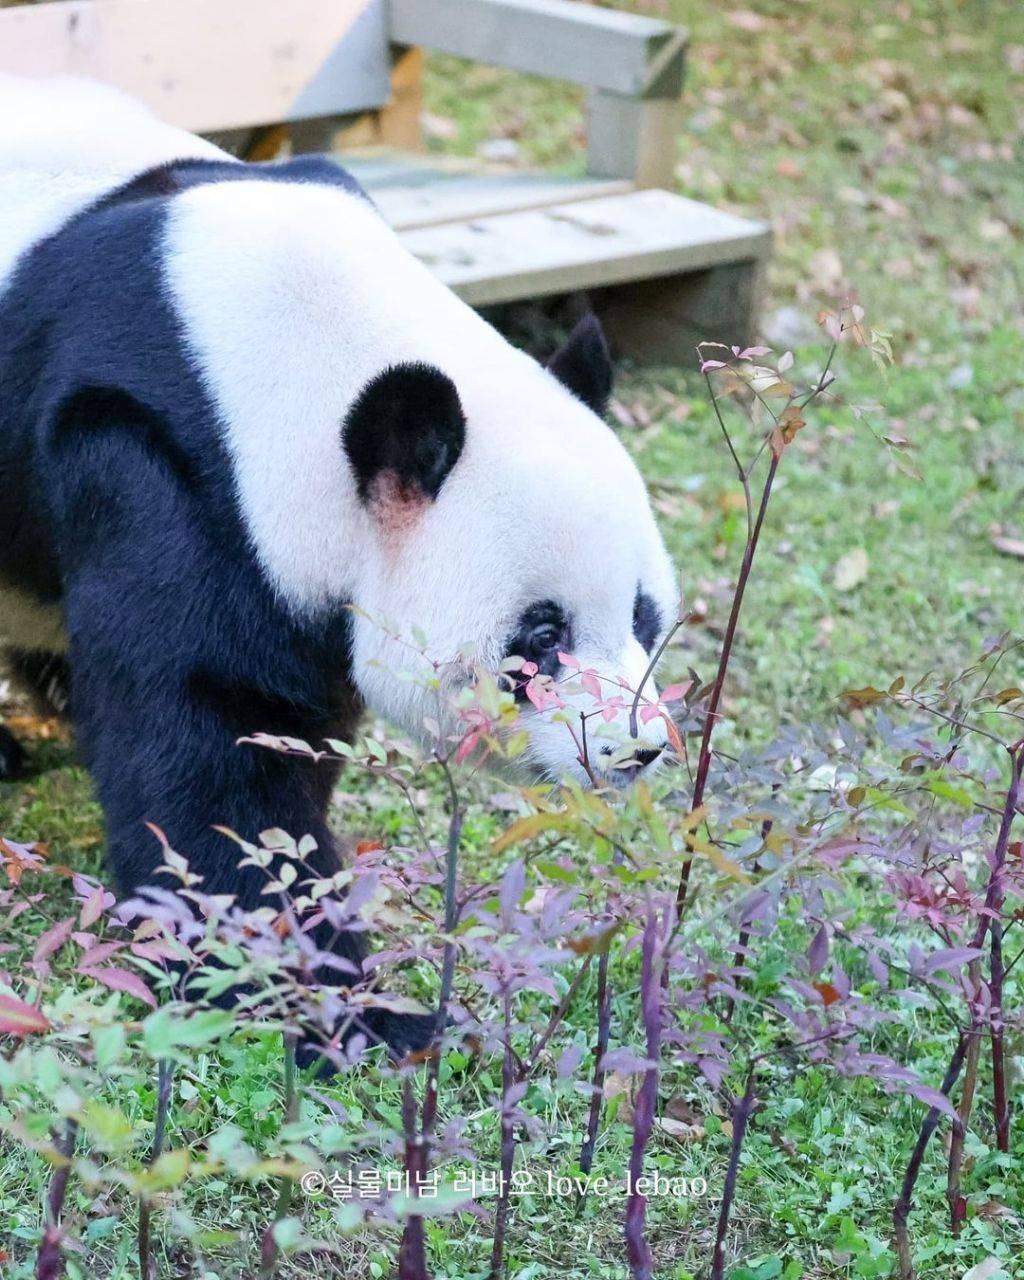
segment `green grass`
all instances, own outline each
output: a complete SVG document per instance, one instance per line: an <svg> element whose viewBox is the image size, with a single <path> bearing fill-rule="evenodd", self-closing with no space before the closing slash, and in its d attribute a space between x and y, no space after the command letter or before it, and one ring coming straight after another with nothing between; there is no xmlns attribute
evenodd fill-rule
<svg viewBox="0 0 1024 1280"><path fill-rule="evenodd" d="M726 707L733 736L760 742L782 718L815 719L832 713L841 690L906 674L960 669L988 635L1019 624L1023 562L996 552L993 534L1024 536L1024 289L1024 185L1020 177L1024 76L1012 72L1003 45L1021 42L1018 11L999 0L787 3L750 0L760 29L741 31L723 8L669 1L670 15L690 27L693 45L677 174L681 193L772 220L777 240L764 314L788 308L807 318L836 301L827 279L837 253L843 282L865 306L870 322L893 333L896 361L885 380L862 358L840 362L839 403L817 412L785 459L745 613ZM921 1106L809 1069L778 1083L746 1144L735 1216L738 1279L888 1275L889 1213ZM690 599L706 601L707 615L670 654L671 665L708 671L720 636L742 538L733 477L703 385L691 371L626 369L616 394L635 422L622 435L647 476ZM580 167L581 101L574 89L434 57L428 67L428 109L453 124L444 148L467 153L497 135L517 138L524 161ZM1021 1177L973 1135L968 1148L972 1205L1005 1205L1010 1214L973 1214L958 1245L946 1239L940 1143L934 1143L919 1188L915 1223L923 1276L955 1280L986 1256L1000 1255L1007 1275L1024 1276ZM197 1060L185 1076L191 1101L175 1115L172 1143L192 1144L232 1123L254 1147L273 1143L280 1061L272 1046L258 1039ZM703 1200L651 1202L651 1222L659 1275L684 1279L705 1265L729 1146L711 1096L687 1080L685 1096L705 1121L705 1137L685 1145L658 1130L651 1165L709 1180ZM512 1225L510 1276L624 1277L617 1210L591 1202L577 1217L570 1202L539 1197L522 1205ZM43 773L28 786L0 788L0 832L45 841L58 859L95 873L100 865L100 815L66 748L45 742L36 751ZM91 1223L70 1276L132 1277L132 1209L74 1186L72 1211ZM396 1253L392 1228L344 1237L322 1203L307 1205L308 1230L338 1242L338 1256L296 1260L288 1274L388 1276ZM40 1162L0 1140L0 1239L20 1259L37 1230L46 1172ZM207 1183L192 1189L186 1207L201 1227L252 1230L269 1213L273 1191ZM527 1102L550 1136L542 1167L569 1172L581 1133L585 1104L569 1088L544 1085ZM466 1215L429 1231L435 1274L459 1280L486 1273L486 1227ZM342 818L350 831L401 836L408 818L391 793L354 781ZM469 1137L494 1153L493 1081L470 1064L448 1094L447 1106L469 1116ZM894 1047L934 1080L948 1057L948 1036L924 1015L914 1014L893 1029ZM394 1110L390 1087L370 1074L341 1088L342 1102L356 1113ZM628 1158L629 1127L612 1117L604 1129L597 1169L617 1176ZM851 592L835 589L835 565L855 547L868 553L867 578ZM469 828L470 863L479 863L502 818L480 806ZM875 435L909 436L920 481L906 476ZM252 1274L253 1255L235 1250L205 1274L231 1280ZM117 1102L138 1120L141 1151L154 1099L145 1091ZM823 358L810 323L810 337L796 345L797 369L811 372ZM571 1019L575 1034L590 1040L592 1001L586 991ZM878 404L868 426L854 421L849 404ZM618 996L623 1025L633 1018L634 991ZM23 1260L10 1268L11 1280L31 1274ZM771 944L783 953L790 937L784 928Z"/></svg>

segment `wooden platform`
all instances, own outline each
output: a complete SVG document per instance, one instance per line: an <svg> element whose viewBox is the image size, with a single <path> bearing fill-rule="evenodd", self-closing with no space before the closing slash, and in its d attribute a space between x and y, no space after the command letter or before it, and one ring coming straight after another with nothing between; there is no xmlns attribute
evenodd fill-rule
<svg viewBox="0 0 1024 1280"><path fill-rule="evenodd" d="M762 268L770 249L769 228L673 195L687 42L686 30L653 17L563 0L258 0L54 0L0 10L0 73L87 75L119 87L147 101L164 119L203 134L233 134L230 145L254 160L269 160L286 142L292 151L333 151L342 137L345 164L358 175L412 251L471 305L483 306L585 291L622 351L643 361L693 363L695 341L747 342L752 335ZM477 170L408 151L421 145L423 48L578 84L585 92L585 176ZM407 150L361 154L350 151L356 139Z"/></svg>
<svg viewBox="0 0 1024 1280"><path fill-rule="evenodd" d="M439 167L420 157L351 155L343 160L374 198L407 247L469 304L479 307L586 290L624 352L644 362L692 361L696 341L748 342L763 265L772 244L767 225L743 219L663 190L634 190L629 182L524 173L481 174L458 165Z"/></svg>

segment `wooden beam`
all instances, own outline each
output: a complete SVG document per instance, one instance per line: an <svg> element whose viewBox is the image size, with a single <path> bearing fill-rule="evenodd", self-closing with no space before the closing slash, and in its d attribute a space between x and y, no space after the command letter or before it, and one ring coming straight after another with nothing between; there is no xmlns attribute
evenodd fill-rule
<svg viewBox="0 0 1024 1280"><path fill-rule="evenodd" d="M116 85L150 105L164 120L198 132L356 112L383 106L390 95L390 63L384 0L156 0L55 0L51 3L0 10L0 72L29 75L74 74Z"/></svg>
<svg viewBox="0 0 1024 1280"><path fill-rule="evenodd" d="M698 272L726 264L762 260L770 253L771 233L765 225L728 214L668 192L649 190L485 217L399 232L402 243L470 305L481 306ZM710 304L701 306L702 316L711 312Z"/></svg>
<svg viewBox="0 0 1024 1280"><path fill-rule="evenodd" d="M676 97L681 89L686 34L681 28L652 18L560 0L389 0L391 39L399 43L424 46L482 62L577 83L623 95L638 97Z"/></svg>

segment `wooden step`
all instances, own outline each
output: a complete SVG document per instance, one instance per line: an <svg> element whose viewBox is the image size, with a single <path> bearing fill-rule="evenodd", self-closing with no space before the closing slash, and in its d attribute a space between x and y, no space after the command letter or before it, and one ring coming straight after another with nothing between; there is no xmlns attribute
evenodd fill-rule
<svg viewBox="0 0 1024 1280"><path fill-rule="evenodd" d="M471 162L388 153L346 155L340 160L364 185L409 249L470 305L484 307L586 291L624 352L645 362L692 362L695 341L747 342L751 340L763 268L772 247L768 225L741 218L663 190L634 190L628 183L546 173L483 171Z"/></svg>
<svg viewBox="0 0 1024 1280"><path fill-rule="evenodd" d="M342 163L368 191L387 220L398 230L475 220L485 216L523 211L628 192L634 188L627 180L591 178L532 171L515 171L481 168L481 164L463 160L441 161L383 151L374 154L354 153L342 157Z"/></svg>
<svg viewBox="0 0 1024 1280"><path fill-rule="evenodd" d="M405 246L469 303L480 306L699 271L722 264L764 258L770 247L770 233L765 225L742 219L666 191L646 190L405 230L400 236Z"/></svg>

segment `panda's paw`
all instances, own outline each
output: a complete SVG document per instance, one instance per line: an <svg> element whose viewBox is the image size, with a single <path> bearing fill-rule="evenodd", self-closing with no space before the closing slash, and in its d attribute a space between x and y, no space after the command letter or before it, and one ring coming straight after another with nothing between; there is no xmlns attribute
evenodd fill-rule
<svg viewBox="0 0 1024 1280"><path fill-rule="evenodd" d="M411 1055L424 1054L435 1037L438 1025L437 1014L399 1014L381 1009L367 1010L360 1020L361 1026L351 1028L347 1039L361 1032L369 1035L371 1044L385 1045L392 1060L400 1062ZM336 1068L312 1040L301 1040L296 1048L296 1061L301 1070L316 1065L318 1075L332 1075Z"/></svg>
<svg viewBox="0 0 1024 1280"><path fill-rule="evenodd" d="M380 1010L378 1016L377 1033L387 1046L392 1057L400 1061L410 1055L424 1053L438 1033L438 1018L436 1014L398 1014Z"/></svg>
<svg viewBox="0 0 1024 1280"><path fill-rule="evenodd" d="M17 778L23 774L25 766L25 753L17 740L5 726L0 725L0 782Z"/></svg>

